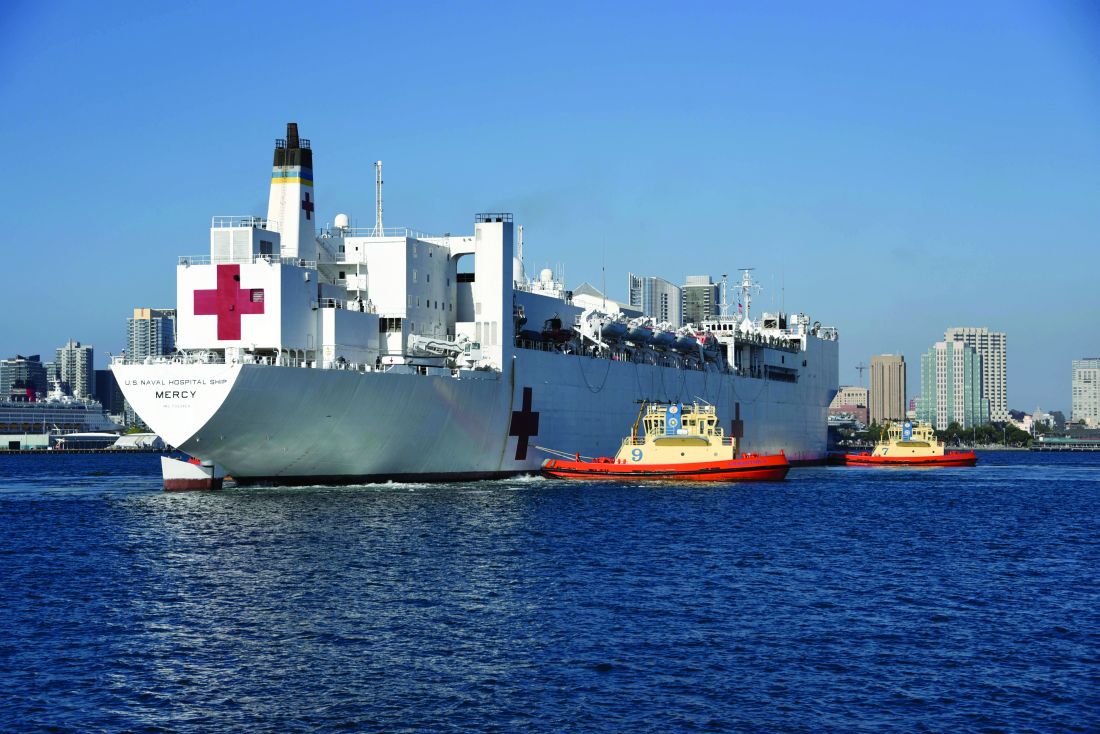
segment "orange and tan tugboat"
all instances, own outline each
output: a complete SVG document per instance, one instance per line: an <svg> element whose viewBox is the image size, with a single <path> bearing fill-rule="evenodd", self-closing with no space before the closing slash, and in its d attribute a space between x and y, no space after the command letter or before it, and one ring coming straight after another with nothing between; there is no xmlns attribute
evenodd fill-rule
<svg viewBox="0 0 1100 734"><path fill-rule="evenodd" d="M888 424L885 438L878 442L872 452L852 453L843 454L836 458L838 463L848 466L901 466L912 467L975 466L977 459L975 451L947 451L944 444L937 439L931 425L907 421L901 424Z"/></svg>
<svg viewBox="0 0 1100 734"><path fill-rule="evenodd" d="M783 480L791 466L783 453L771 455L740 454L738 439L723 435L714 406L695 404L688 406L674 404L643 404L630 435L623 439L621 447L614 457L591 458L542 449L566 458L548 459L543 462L542 471L550 476L569 479L612 480L761 481ZM643 423L644 433L639 436L639 423Z"/></svg>

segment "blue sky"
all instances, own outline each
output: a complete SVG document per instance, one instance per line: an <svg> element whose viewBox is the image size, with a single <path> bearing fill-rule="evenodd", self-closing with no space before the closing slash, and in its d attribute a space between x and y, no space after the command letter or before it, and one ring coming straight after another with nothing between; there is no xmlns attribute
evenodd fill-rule
<svg viewBox="0 0 1100 734"><path fill-rule="evenodd" d="M919 391L919 356L951 326L986 326L1009 333L1009 406L1069 410L1070 359L1100 355L1100 12L1087 2L861 3L262 3L16 3L0 8L0 133L6 145L4 266L0 272L0 353L50 353L70 337L95 345L98 355L124 348L126 318L134 306L174 306L174 258L207 251L210 215L265 213L271 145L293 119L313 142L320 222L346 211L363 224L372 221L372 161L385 160L386 224L437 232L469 231L475 211L509 210L526 226L528 268L563 263L569 284L598 283L604 258L610 295L623 298L627 271L680 278L753 266L766 289L757 303L802 311L841 330L841 381L859 383L854 366L881 352L903 353L910 365L909 393Z"/></svg>

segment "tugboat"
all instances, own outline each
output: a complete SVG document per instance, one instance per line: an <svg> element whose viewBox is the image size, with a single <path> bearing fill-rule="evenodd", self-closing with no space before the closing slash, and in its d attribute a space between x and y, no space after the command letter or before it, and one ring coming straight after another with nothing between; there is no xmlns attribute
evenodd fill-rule
<svg viewBox="0 0 1100 734"><path fill-rule="evenodd" d="M791 466L782 452L773 455L741 454L738 439L726 436L719 425L715 407L708 404L643 404L629 436L625 437L615 457L588 457L547 449L541 449L564 458L544 460L541 470L547 475L564 479L613 480L762 481L783 480ZM644 425L644 435L639 435L639 422Z"/></svg>
<svg viewBox="0 0 1100 734"><path fill-rule="evenodd" d="M872 452L840 454L835 462L847 466L916 466L929 467L952 466L975 466L977 459L975 451L946 451L943 443L937 440L930 425L907 421L901 424L888 424L884 440L879 441Z"/></svg>

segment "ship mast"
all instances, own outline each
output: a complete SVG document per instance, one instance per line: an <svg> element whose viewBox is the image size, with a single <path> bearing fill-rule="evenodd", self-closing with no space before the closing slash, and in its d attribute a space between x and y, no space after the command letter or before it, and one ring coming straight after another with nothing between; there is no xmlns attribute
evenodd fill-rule
<svg viewBox="0 0 1100 734"><path fill-rule="evenodd" d="M751 274L753 267L746 268L741 268L742 276L740 287L742 294L741 300L744 305L743 319L750 320L750 308L753 292L759 293L763 288L754 281Z"/></svg>
<svg viewBox="0 0 1100 734"><path fill-rule="evenodd" d="M375 227L372 235L380 237L384 236L383 223L383 207L382 188L383 184L382 173L382 160L375 161L376 175L376 216Z"/></svg>

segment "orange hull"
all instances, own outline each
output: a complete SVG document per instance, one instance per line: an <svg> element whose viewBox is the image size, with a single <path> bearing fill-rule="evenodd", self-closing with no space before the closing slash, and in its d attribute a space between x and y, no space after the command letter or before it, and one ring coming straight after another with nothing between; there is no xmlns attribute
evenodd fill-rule
<svg viewBox="0 0 1100 734"><path fill-rule="evenodd" d="M910 467L914 466L933 467L975 466L977 459L976 454L972 451L965 452L949 452L942 456L910 457L874 456L870 454L846 454L840 457L839 463L849 466L903 466Z"/></svg>
<svg viewBox="0 0 1100 734"><path fill-rule="evenodd" d="M603 458L592 461L576 461L548 459L543 464L542 471L551 476L567 479L610 480L624 481L643 480L722 481L778 481L784 479L790 467L786 457L782 454L761 456L751 455L729 460L680 464L651 464L645 465L617 463L612 459Z"/></svg>

